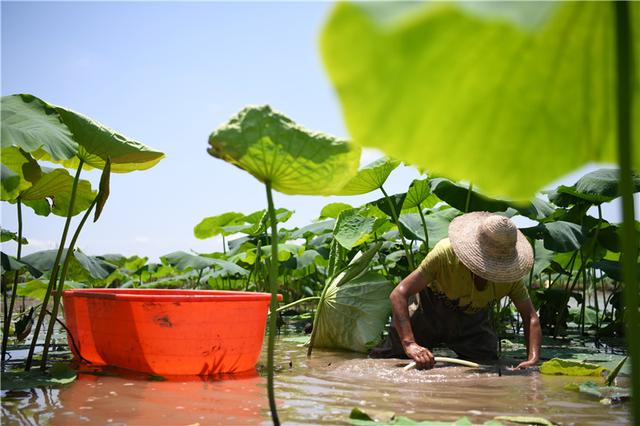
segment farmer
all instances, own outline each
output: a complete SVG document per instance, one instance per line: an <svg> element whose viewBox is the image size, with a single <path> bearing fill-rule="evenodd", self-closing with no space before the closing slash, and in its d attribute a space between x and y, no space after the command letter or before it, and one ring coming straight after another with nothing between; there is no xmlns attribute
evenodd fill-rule
<svg viewBox="0 0 640 426"><path fill-rule="evenodd" d="M522 317L528 356L527 360L520 363L516 368L527 368L535 365L539 358L541 339L541 331L538 317L521 280L529 271L533 264L532 248L525 237L508 218L485 212L475 212L462 215L453 220L449 227L449 237L440 241L427 256L417 269L400 282L390 295L392 311L392 323L387 340L372 350L371 356L375 358L410 358L414 360L417 368L432 368L436 362L430 348L445 344L461 358L481 362L497 360L497 338L489 319L489 304L508 295ZM417 294L417 302L409 308L409 298Z"/></svg>

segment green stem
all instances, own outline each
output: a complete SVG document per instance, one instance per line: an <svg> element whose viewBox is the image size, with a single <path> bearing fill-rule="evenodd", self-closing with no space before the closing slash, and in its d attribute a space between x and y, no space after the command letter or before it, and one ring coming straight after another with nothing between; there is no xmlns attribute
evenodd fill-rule
<svg viewBox="0 0 640 426"><path fill-rule="evenodd" d="M396 211L393 203L388 195L382 186L379 187L388 203L392 214L392 217L397 227L407 259L409 264L410 270L415 270L415 265L413 257L411 251L408 247L405 238L403 234L402 228L399 222L399 217Z"/></svg>
<svg viewBox="0 0 640 426"><path fill-rule="evenodd" d="M423 227L425 238L424 242L425 248L425 254L429 254L429 244L428 229L427 227L425 218L420 203L418 203L417 208L418 206L418 211L420 216Z"/></svg>
<svg viewBox="0 0 640 426"><path fill-rule="evenodd" d="M270 312L277 312L277 284L276 279L278 271L278 246L277 223L270 182L266 182L266 190L269 214L271 225L271 258L269 274L269 284L271 295ZM275 398L274 383L274 354L275 338L277 323L277 315L270 315L269 322L268 350L267 363L267 382L269 403L273 425L280 426Z"/></svg>
<svg viewBox="0 0 640 426"><path fill-rule="evenodd" d="M632 423L640 424L640 402L637 397L640 393L640 315L638 311L639 301L639 290L636 278L636 270L638 247L635 228L633 189L633 175L631 162L634 157L633 148L633 124L632 100L635 74L634 63L633 31L630 13L630 1L614 1L613 5L615 12L616 43L617 89L617 113L618 159L620 167L620 190L622 197L622 252L624 256L622 262L624 287L626 334L626 340L630 354L632 370Z"/></svg>
<svg viewBox="0 0 640 426"><path fill-rule="evenodd" d="M81 231L96 204L98 200L98 195L96 197L90 206L86 211L76 229L68 247L61 271L57 289L55 289L54 302L48 327L45 339L40 369L45 371L49 347L52 339L55 323L57 316L69 266L74 255L75 246L79 237Z"/></svg>
<svg viewBox="0 0 640 426"><path fill-rule="evenodd" d="M470 202L471 198L471 195L473 191L473 183L470 183L469 188L468 186L467 196L465 204L465 213L468 213L469 211Z"/></svg>
<svg viewBox="0 0 640 426"><path fill-rule="evenodd" d="M17 289L20 273L19 271L15 271L14 279L10 303L8 310L5 313L5 321L3 331L1 354L2 365L4 366L8 342L8 338L13 311L16 297ZM17 204L18 230L17 253L17 258L18 262L21 258L22 241L23 229L21 199L18 197ZM5 295L5 301L6 299L6 293Z"/></svg>
<svg viewBox="0 0 640 426"><path fill-rule="evenodd" d="M81 158L73 182L68 212L63 231L48 285L43 302L41 307L26 361L25 370L30 371L34 353L38 337L43 323L47 305L52 291L57 280L59 270L59 266L70 225L77 189L82 168L84 162Z"/></svg>
<svg viewBox="0 0 640 426"><path fill-rule="evenodd" d="M303 298L296 301L290 303L277 309L276 312L281 312L292 307L302 303L315 300L319 300L321 298L318 296L311 296L309 297Z"/></svg>

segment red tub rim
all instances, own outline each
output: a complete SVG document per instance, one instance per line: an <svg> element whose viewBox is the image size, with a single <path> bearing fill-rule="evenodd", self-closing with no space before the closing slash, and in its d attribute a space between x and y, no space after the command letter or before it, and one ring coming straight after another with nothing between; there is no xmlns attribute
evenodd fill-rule
<svg viewBox="0 0 640 426"><path fill-rule="evenodd" d="M173 289L102 289L93 288L89 289L71 289L63 291L65 296L106 299L135 302L213 302L234 301L238 302L245 301L262 301L269 302L271 298L271 293L216 290L195 290ZM278 301L282 301L282 295L278 293Z"/></svg>

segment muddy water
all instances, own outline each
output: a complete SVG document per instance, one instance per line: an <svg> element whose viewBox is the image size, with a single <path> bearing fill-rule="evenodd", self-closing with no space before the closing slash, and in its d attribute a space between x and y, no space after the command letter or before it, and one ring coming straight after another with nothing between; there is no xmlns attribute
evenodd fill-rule
<svg viewBox="0 0 640 426"><path fill-rule="evenodd" d="M406 361L392 360L372 360L348 353L316 351L309 360L298 339L283 338L278 342L276 388L280 418L285 424L346 424L351 408L357 407L383 420L395 413L419 420L452 420L465 415L477 424L499 415L542 416L560 424L596 425L609 424L630 424L628 406L603 406L595 398L564 390L564 384L586 380L581 378L543 376L534 371L518 372L503 369L501 378L495 368L475 370L459 367L441 366L429 371L401 371ZM197 378L173 378L163 381L151 380L148 376L117 371L118 376L108 375L80 374L77 381L61 389L39 389L23 392L2 393L2 424L101 425L249 425L270 424L264 377L256 373L208 380Z"/></svg>

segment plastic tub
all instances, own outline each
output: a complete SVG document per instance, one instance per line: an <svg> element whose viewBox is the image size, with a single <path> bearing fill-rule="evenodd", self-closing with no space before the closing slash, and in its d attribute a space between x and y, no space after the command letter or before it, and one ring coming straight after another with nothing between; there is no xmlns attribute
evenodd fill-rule
<svg viewBox="0 0 640 426"><path fill-rule="evenodd" d="M206 375L244 372L255 368L261 349L271 295L266 293L223 291L168 290L158 289L73 289L64 292L63 298L69 345L76 356L95 365L108 365L160 375Z"/></svg>

